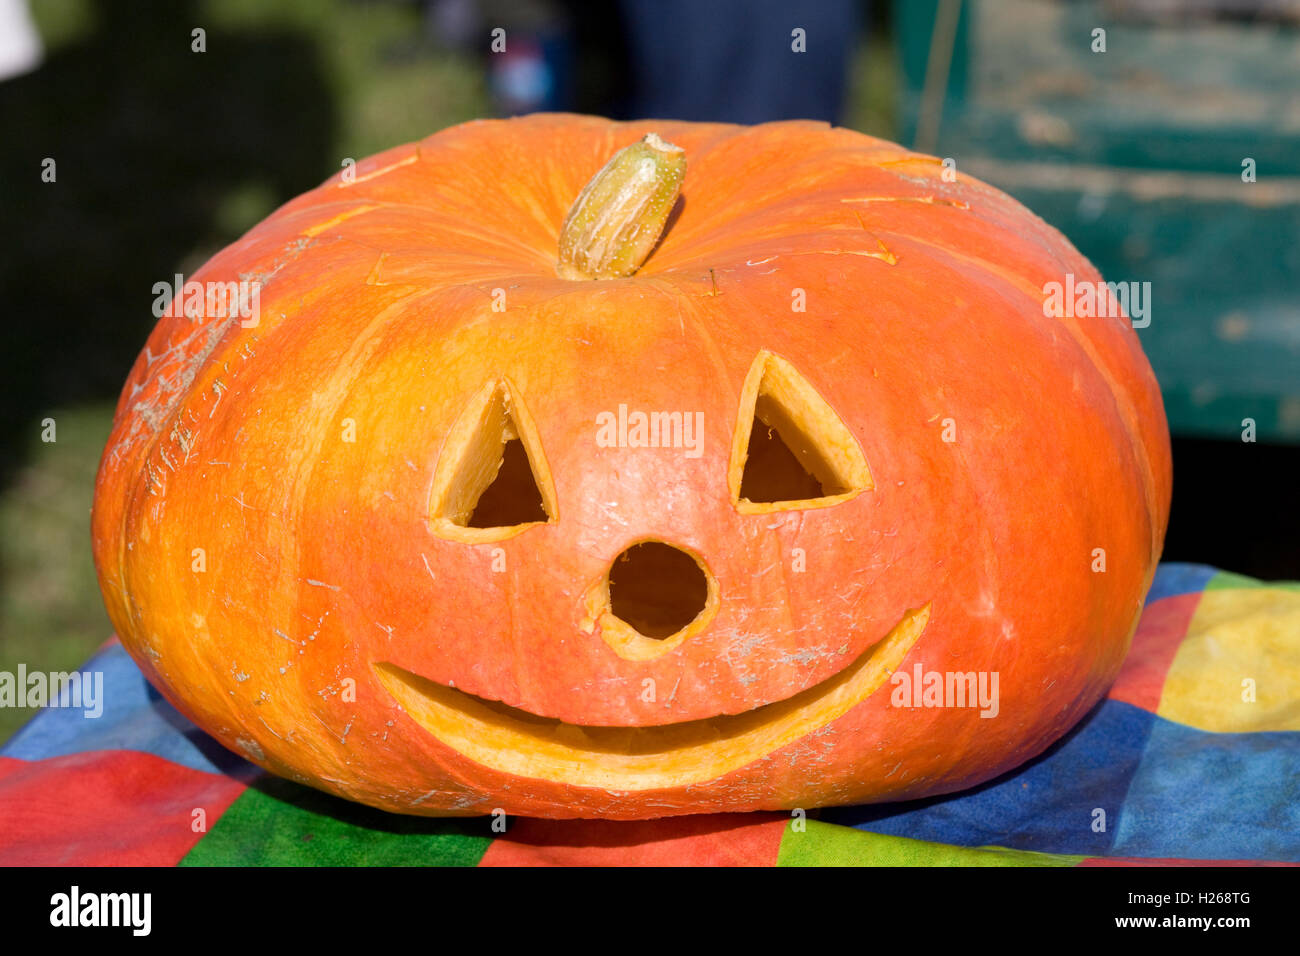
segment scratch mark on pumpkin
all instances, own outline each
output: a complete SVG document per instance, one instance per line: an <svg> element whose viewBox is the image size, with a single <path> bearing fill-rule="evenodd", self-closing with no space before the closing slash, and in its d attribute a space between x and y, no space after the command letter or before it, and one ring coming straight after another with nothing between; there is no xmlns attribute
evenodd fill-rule
<svg viewBox="0 0 1300 956"><path fill-rule="evenodd" d="M797 256L811 255L854 256L876 259L882 261L891 266L896 265L899 260L897 256L890 251L880 239L876 238L881 251L877 252L871 252L859 250L824 250L792 253L788 255Z"/></svg>
<svg viewBox="0 0 1300 956"><path fill-rule="evenodd" d="M751 634L730 643L718 657L734 671L739 671L743 668L747 671L755 651L770 642L770 634ZM750 675L746 673L738 677L739 682L747 685L757 680L757 675Z"/></svg>
<svg viewBox="0 0 1300 956"><path fill-rule="evenodd" d="M165 477L158 473L151 459L145 459L145 469L146 477L150 493L154 495L161 495L165 493L166 487Z"/></svg>
<svg viewBox="0 0 1300 956"><path fill-rule="evenodd" d="M422 551L420 555L426 570L432 580L437 581L436 576L432 570L427 558Z"/></svg>
<svg viewBox="0 0 1300 956"><path fill-rule="evenodd" d="M173 426L170 437L179 446L184 456L183 464L187 464L191 459L194 446L197 437L193 431L185 425L178 423Z"/></svg>
<svg viewBox="0 0 1300 956"><path fill-rule="evenodd" d="M388 284L381 279L381 275L384 261L388 254L382 251L378 256L364 283L369 286L383 286Z"/></svg>
<svg viewBox="0 0 1300 956"><path fill-rule="evenodd" d="M907 153L900 158L877 161L876 165L882 168L897 166L920 165L943 166L940 158L918 153Z"/></svg>
<svg viewBox="0 0 1300 956"><path fill-rule="evenodd" d="M324 728L331 737L333 736L333 731L318 714L312 713L313 718Z"/></svg>
<svg viewBox="0 0 1300 956"><path fill-rule="evenodd" d="M308 636L308 641L314 641L319 634L324 620L331 611L327 610L317 618L315 626L313 630Z"/></svg>
<svg viewBox="0 0 1300 956"><path fill-rule="evenodd" d="M161 432L164 424L179 408L198 374L236 323L243 324L237 310L217 321L203 322L190 318L193 329L156 356L147 344L144 351L146 375L143 383L134 383L132 398L152 382L158 383L153 397L133 402L131 410L134 414L129 434L115 451L126 449L142 438L146 429L155 436ZM301 239L289 244L268 272L239 272L240 281L256 281L265 285L302 251L313 240ZM253 355L250 343L244 341L241 351L247 358ZM155 364L171 367L171 374L166 371L155 372ZM191 350L191 345L197 340L199 345Z"/></svg>
<svg viewBox="0 0 1300 956"><path fill-rule="evenodd" d="M610 509L618 509L619 502L600 502L599 504L602 512L606 518L612 521L622 527L627 527L627 520L618 516L615 510Z"/></svg>
<svg viewBox="0 0 1300 956"><path fill-rule="evenodd" d="M242 324L239 312L233 311L219 320L203 323L191 319L192 329L156 355L147 344L144 350L145 370L144 382L132 383L131 398L135 399L150 383L156 383L155 395L131 403L132 416L129 434L114 449L114 460L144 437L146 431L155 437L161 432L166 421L179 409L196 377L236 323ZM264 286L307 248L314 240L298 239L286 245L269 270L238 273L240 281L256 281ZM240 351L247 359L254 355L250 342L244 341ZM178 325L170 334L173 339L183 327ZM221 389L214 388L220 397Z"/></svg>
<svg viewBox="0 0 1300 956"><path fill-rule="evenodd" d="M256 761L265 761L265 755L261 747L256 741L246 738L240 738L235 741L236 747L249 757Z"/></svg>
<svg viewBox="0 0 1300 956"><path fill-rule="evenodd" d="M837 655L833 652L825 648L800 648L800 649L783 653L778 659L779 663L786 664L798 663L808 665L820 659L834 659Z"/></svg>
<svg viewBox="0 0 1300 956"><path fill-rule="evenodd" d="M863 584L860 582L851 585L841 592L837 594L839 598L847 603L852 603L850 595L855 594L863 589Z"/></svg>
<svg viewBox="0 0 1300 956"><path fill-rule="evenodd" d="M709 272L711 283L711 293L709 293L709 297L716 297L720 295L717 284L716 275L716 271L714 268L710 268Z"/></svg>
<svg viewBox="0 0 1300 956"><path fill-rule="evenodd" d="M912 202L931 205L939 205L948 206L964 210L969 210L969 204L963 201L931 196L888 196L844 198L840 201L846 203L902 202Z"/></svg>
<svg viewBox="0 0 1300 956"><path fill-rule="evenodd" d="M310 585L316 587L323 587L335 591L341 591L341 586L332 585L324 582L313 579L303 579Z"/></svg>
<svg viewBox="0 0 1300 956"><path fill-rule="evenodd" d="M329 219L301 230L301 234L313 238L326 231L356 216L381 208L380 204L367 204L349 209Z"/></svg>
<svg viewBox="0 0 1300 956"><path fill-rule="evenodd" d="M371 171L362 175L356 175L350 180L345 181L341 180L336 184L336 188L348 188L388 174L393 171L402 167L413 164L419 160L420 155L418 150L395 162Z"/></svg>
<svg viewBox="0 0 1300 956"><path fill-rule="evenodd" d="M217 400L211 407L208 418L211 419L216 410L219 406L227 388L220 378L216 378L211 386L212 392L217 395Z"/></svg>
<svg viewBox="0 0 1300 956"><path fill-rule="evenodd" d="M465 793L456 798L452 805L452 809L468 809L482 804L489 801L490 797L486 795L477 795L470 793ZM502 789L509 789L508 785Z"/></svg>

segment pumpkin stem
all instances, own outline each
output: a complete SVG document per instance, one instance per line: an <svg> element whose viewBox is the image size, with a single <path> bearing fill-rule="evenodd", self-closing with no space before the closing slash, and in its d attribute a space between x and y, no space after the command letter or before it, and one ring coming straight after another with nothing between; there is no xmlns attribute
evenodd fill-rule
<svg viewBox="0 0 1300 956"><path fill-rule="evenodd" d="M651 133L616 153L583 189L567 215L560 235L557 274L563 278L577 280L629 277L639 269L657 243L678 196L686 166L684 150Z"/></svg>

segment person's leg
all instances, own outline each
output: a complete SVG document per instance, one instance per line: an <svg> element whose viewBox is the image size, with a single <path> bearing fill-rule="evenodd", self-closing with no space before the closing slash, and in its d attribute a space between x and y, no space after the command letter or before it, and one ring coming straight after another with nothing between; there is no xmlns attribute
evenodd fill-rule
<svg viewBox="0 0 1300 956"><path fill-rule="evenodd" d="M634 111L638 116L747 123L799 118L842 121L848 73L863 14L861 0L826 0L797 4L779 0L622 0L628 31L634 77ZM803 30L801 41L794 31Z"/></svg>

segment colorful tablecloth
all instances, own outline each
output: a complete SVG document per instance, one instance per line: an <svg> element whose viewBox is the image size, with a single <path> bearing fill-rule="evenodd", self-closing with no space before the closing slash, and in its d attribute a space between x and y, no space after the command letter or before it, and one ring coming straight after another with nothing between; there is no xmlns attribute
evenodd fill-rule
<svg viewBox="0 0 1300 956"><path fill-rule="evenodd" d="M443 820L387 815L264 774L199 731L154 692L116 640L105 646L83 669L103 674L103 714L88 720L80 709L46 708L0 749L0 864L138 865L277 864L513 865L517 864L1000 865L1062 866L1195 861L1300 862L1300 584L1268 584L1204 566L1166 563L1158 571L1127 662L1107 697L1071 733L1035 760L988 784L959 794L922 801L815 811L806 819L778 813L698 816L636 823L510 819L499 834L490 818Z"/></svg>

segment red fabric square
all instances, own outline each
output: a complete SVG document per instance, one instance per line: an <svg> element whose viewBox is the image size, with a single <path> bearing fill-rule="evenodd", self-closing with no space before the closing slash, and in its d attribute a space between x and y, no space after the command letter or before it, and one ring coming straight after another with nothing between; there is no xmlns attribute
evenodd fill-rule
<svg viewBox="0 0 1300 956"><path fill-rule="evenodd" d="M479 866L774 866L789 816L784 814L758 813L701 815L644 821L599 821L589 820L555 821L527 818L516 818L508 832L493 842L480 862Z"/></svg>
<svg viewBox="0 0 1300 956"><path fill-rule="evenodd" d="M244 785L221 776L190 769L147 753L117 750L85 752L37 761L0 758L0 865L125 865L174 866L205 834L192 830L194 809L205 810L207 831L244 789Z"/></svg>
<svg viewBox="0 0 1300 956"><path fill-rule="evenodd" d="M1126 702L1152 713L1157 713L1166 676L1201 599L1201 591L1161 599L1145 608L1129 653L1117 678L1108 694L1109 699Z"/></svg>

